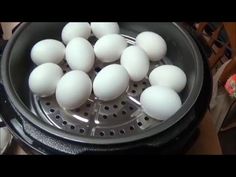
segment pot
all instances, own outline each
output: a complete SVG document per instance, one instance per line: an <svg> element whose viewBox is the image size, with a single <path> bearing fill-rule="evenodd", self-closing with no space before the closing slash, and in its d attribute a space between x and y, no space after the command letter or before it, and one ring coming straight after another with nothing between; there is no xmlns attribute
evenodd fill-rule
<svg viewBox="0 0 236 177"><path fill-rule="evenodd" d="M192 36L180 25L176 23L143 23L131 22L119 23L121 32L130 43L133 43L137 34L143 31L152 31L161 35L167 43L168 49L167 56L161 64L173 64L179 67L186 73L188 82L186 87L181 93L181 97L183 104L182 108L168 120L160 122L152 119L144 114L138 117L136 113L139 109L138 105L133 104L127 97L128 93L123 97L113 102L106 103L102 103L102 112L101 117L98 112L99 124L95 122L95 111L91 105L96 101L85 105L82 111L68 112L62 110L57 104L55 100L55 96L48 98L39 98L31 93L28 86L28 76L35 66L30 58L30 51L34 44L41 40L49 38L60 40L61 32L66 23L62 23L58 22L54 23L45 22L33 23L22 23L17 29L5 48L2 58L1 65L1 87L0 85L1 106L0 110L4 121L7 124L13 135L33 149L37 152L45 154L56 153L82 154L91 153L138 153L142 152L149 153L159 153L158 148L161 149L174 140L177 141L179 136L190 127L192 127L187 139L189 139L198 125L200 114L196 112L197 108L196 105L203 87L205 65L199 48ZM137 84L136 91L137 95L131 95L131 98L138 100L140 87L149 87L147 79ZM88 121L74 120L72 116L76 114ZM96 73L97 67L105 67L95 63L93 73ZM116 112L111 106L117 105L120 111ZM114 116L114 111L117 116L117 121L110 121ZM66 69L66 63L62 63L61 67ZM102 115L107 115L106 120ZM206 106L201 112L206 110ZM122 111L127 113L122 115ZM194 126L189 126L195 122ZM157 64L153 62L153 66Z"/></svg>

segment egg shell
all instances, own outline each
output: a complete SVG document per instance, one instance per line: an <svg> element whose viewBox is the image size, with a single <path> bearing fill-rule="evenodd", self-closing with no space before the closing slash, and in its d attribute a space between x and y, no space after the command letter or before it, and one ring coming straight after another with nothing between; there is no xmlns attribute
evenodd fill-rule
<svg viewBox="0 0 236 177"><path fill-rule="evenodd" d="M125 39L125 38L120 35L116 34L109 34L102 37L95 43L94 50L96 57L101 61L107 63L116 61L119 59L120 59L122 53L128 45L126 40Z"/></svg>
<svg viewBox="0 0 236 177"><path fill-rule="evenodd" d="M30 90L35 94L39 96L44 97L49 96L55 93L56 88L59 81L63 75L63 72L61 68L57 65L53 63L46 63L36 67L30 74L28 82Z"/></svg>
<svg viewBox="0 0 236 177"><path fill-rule="evenodd" d="M89 23L87 22L70 22L66 24L62 31L61 37L64 43L67 44L73 39L77 37L81 37L85 39L88 39L90 37L91 33L91 28Z"/></svg>
<svg viewBox="0 0 236 177"><path fill-rule="evenodd" d="M92 88L92 84L91 80L87 74L82 71L76 70L75 71L71 71L67 73L62 77L57 86L56 93L56 99L59 105L64 108L70 110L74 109L79 107L87 101L91 94Z"/></svg>
<svg viewBox="0 0 236 177"><path fill-rule="evenodd" d="M57 64L61 62L63 59L65 55L65 47L63 43L59 41L52 39L44 39L46 40L42 40L36 43L31 50L31 58L33 62L37 65L39 65L45 63L53 63Z"/></svg>
<svg viewBox="0 0 236 177"><path fill-rule="evenodd" d="M120 29L118 23L114 22L91 22L91 28L93 33L98 39L105 35L110 34L118 34L120 33Z"/></svg>
<svg viewBox="0 0 236 177"><path fill-rule="evenodd" d="M92 46L86 39L78 37L79 38L74 38L74 39L70 41L66 48L66 60L68 64L72 70L80 70L85 72L89 72L93 66L94 65L95 57L94 51Z"/></svg>
<svg viewBox="0 0 236 177"><path fill-rule="evenodd" d="M128 72L131 80L137 82L143 80L147 74L149 70L150 64L149 59L147 55L140 47L135 46L131 46L127 48L126 48L122 54L120 62L121 64Z"/></svg>
<svg viewBox="0 0 236 177"><path fill-rule="evenodd" d="M140 98L141 107L142 107L144 112L149 116L158 120L166 120L170 118L172 116L181 108L182 104L181 100L178 94L173 90L167 87L157 86L151 86L144 90L141 95Z"/></svg>
<svg viewBox="0 0 236 177"><path fill-rule="evenodd" d="M172 65L163 65L156 68L150 73L149 78L151 85L156 85L165 86L173 89L177 92L179 93L180 92L185 88L187 82L187 78L186 75L183 70L176 66Z"/></svg>
<svg viewBox="0 0 236 177"><path fill-rule="evenodd" d="M100 71L95 78L93 84L93 89L95 96L99 98L100 100L107 101L113 100L119 97L128 87L129 81L129 77L128 73L124 67L120 65L116 64L112 64L112 65L107 66Z"/></svg>
<svg viewBox="0 0 236 177"><path fill-rule="evenodd" d="M139 34L136 38L136 45L137 45L143 49L147 54L150 60L153 61L158 61L162 59L166 55L167 51L167 45L164 39L159 35L153 32L147 31Z"/></svg>

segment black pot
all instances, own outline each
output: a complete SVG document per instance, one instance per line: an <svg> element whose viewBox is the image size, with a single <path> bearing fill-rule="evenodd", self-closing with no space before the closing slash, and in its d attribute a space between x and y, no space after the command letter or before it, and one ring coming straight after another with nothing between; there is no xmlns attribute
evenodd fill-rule
<svg viewBox="0 0 236 177"><path fill-rule="evenodd" d="M135 37L139 32L146 31L153 31L159 33L166 40L168 47L168 51L167 56L172 59L171 62L184 70L187 76L188 82L186 88L181 94L183 106L176 114L166 121L145 131L125 137L110 138L79 136L69 132L61 130L44 121L41 116L32 112L31 94L28 87L28 77L34 66L30 58L30 50L35 43L43 39L52 38L60 40L60 34L65 23L23 23L17 29L5 48L1 63L1 84L0 88L1 100L1 106L0 110L4 121L7 124L13 135L33 149L37 152L45 154L56 153L82 154L91 153L106 153L104 154L114 153L175 153L182 149L180 145L176 148L168 149L164 148L167 146L171 147L182 139L182 145L186 143L197 128L198 124L206 110L210 99L211 91L211 79L207 65L203 59L204 55L202 55L197 45L191 36L184 28L177 24L173 23L120 23L121 31L127 35Z"/></svg>

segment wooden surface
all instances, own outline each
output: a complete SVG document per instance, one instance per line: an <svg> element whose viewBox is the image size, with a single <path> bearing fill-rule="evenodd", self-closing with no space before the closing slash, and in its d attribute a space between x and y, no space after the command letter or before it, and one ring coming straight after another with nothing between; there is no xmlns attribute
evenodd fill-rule
<svg viewBox="0 0 236 177"><path fill-rule="evenodd" d="M12 143L12 144L9 148L5 154L8 155L27 155L27 154L19 145L14 139Z"/></svg>
<svg viewBox="0 0 236 177"><path fill-rule="evenodd" d="M211 114L212 113L207 112L205 116L200 125L200 134L198 138L192 147L187 154L194 155L221 155L222 153L221 147L219 141L216 131L215 127L213 125Z"/></svg>

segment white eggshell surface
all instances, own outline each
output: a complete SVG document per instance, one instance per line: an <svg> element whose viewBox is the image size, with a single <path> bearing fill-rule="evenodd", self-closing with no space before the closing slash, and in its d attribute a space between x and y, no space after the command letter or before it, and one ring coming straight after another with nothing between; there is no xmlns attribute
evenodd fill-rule
<svg viewBox="0 0 236 177"><path fill-rule="evenodd" d="M186 75L183 70L176 66L172 65L163 65L156 68L150 73L149 78L151 85L156 85L165 86L173 89L177 92L179 93L180 92L185 88L187 82L187 78Z"/></svg>
<svg viewBox="0 0 236 177"><path fill-rule="evenodd" d="M57 64L61 62L63 59L65 55L65 47L63 43L59 41L52 39L46 39L38 42L34 45L31 51L31 58L33 62L37 65L39 65L45 63L53 63Z"/></svg>
<svg viewBox="0 0 236 177"><path fill-rule="evenodd" d="M140 102L144 112L151 117L160 120L166 120L172 116L181 108L182 104L181 100L178 94L173 90L167 87L157 86L152 86L143 91L140 98Z"/></svg>
<svg viewBox="0 0 236 177"><path fill-rule="evenodd" d="M112 65L107 66L101 70L95 78L94 81L93 85L93 89L95 96L104 101L109 101L115 99L121 95L128 87L129 81L129 77L128 73L124 67L120 65L116 64L112 64Z"/></svg>
<svg viewBox="0 0 236 177"><path fill-rule="evenodd" d="M96 57L101 61L106 63L113 62L119 59L120 59L122 53L128 45L126 40L125 39L125 38L120 35L116 34L109 34L102 37L95 43L94 50Z"/></svg>
<svg viewBox="0 0 236 177"><path fill-rule="evenodd" d="M140 81L144 79L148 72L150 64L149 59L147 55L140 47L135 46L131 46L127 48L126 48L122 54L120 62L123 67L125 67L129 74L131 80L134 81Z"/></svg>
<svg viewBox="0 0 236 177"><path fill-rule="evenodd" d="M78 37L79 38L74 38L74 39L70 41L66 48L66 59L68 64L72 70L80 70L85 72L89 72L93 66L94 65L95 57L94 51L92 46L86 39Z"/></svg>
<svg viewBox="0 0 236 177"><path fill-rule="evenodd" d="M92 83L88 75L82 71L76 70L75 71L71 71L67 73L62 77L57 86L56 93L56 98L59 105L64 108L70 110L77 108L86 102L90 96L92 89Z"/></svg>
<svg viewBox="0 0 236 177"><path fill-rule="evenodd" d="M153 32L147 31L139 34L136 38L136 45L137 45L143 49L147 54L148 55L150 60L153 61L158 61L162 59L166 55L167 51L167 45L164 39L159 35Z"/></svg>
<svg viewBox="0 0 236 177"><path fill-rule="evenodd" d="M49 96L55 93L56 88L59 81L63 75L63 72L61 68L57 65L53 63L46 63L36 67L30 74L28 83L31 91L37 95L44 97Z"/></svg>
<svg viewBox="0 0 236 177"><path fill-rule="evenodd" d="M91 28L93 33L98 39L105 35L110 34L118 34L120 33L120 29L118 23L114 22L91 22Z"/></svg>
<svg viewBox="0 0 236 177"><path fill-rule="evenodd" d="M66 24L62 31L62 32L61 36L64 43L67 44L73 39L77 37L81 37L87 39L88 39L91 33L91 28L89 23L87 22L70 22Z"/></svg>

